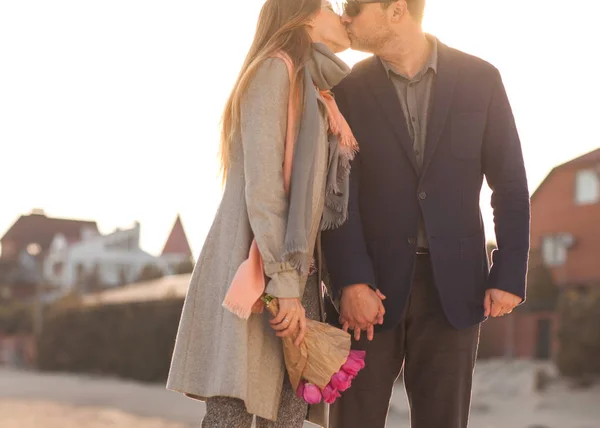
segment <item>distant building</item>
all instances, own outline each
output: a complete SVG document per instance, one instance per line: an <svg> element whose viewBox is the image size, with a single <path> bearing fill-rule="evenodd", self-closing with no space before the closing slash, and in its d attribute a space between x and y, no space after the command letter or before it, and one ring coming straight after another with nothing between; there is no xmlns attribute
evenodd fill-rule
<svg viewBox="0 0 600 428"><path fill-rule="evenodd" d="M551 359L558 349L557 331L560 320L556 312L556 299L548 299L548 282L552 282L560 291L569 288L583 289L593 286L600 286L600 148L554 168L548 175L531 197L531 245L530 272L528 284L528 301L510 316L488 320L482 327L482 351L489 356L511 355L542 359Z"/></svg>
<svg viewBox="0 0 600 428"><path fill-rule="evenodd" d="M36 295L37 274L35 258L26 252L22 252L20 257L16 258L0 258L0 305L4 302L14 300L26 301L31 299Z"/></svg>
<svg viewBox="0 0 600 428"><path fill-rule="evenodd" d="M1 255L2 259L17 259L30 245L35 244L39 246L38 253L42 256L47 252L55 236L58 234L62 235L66 241L70 243L79 241L84 233L93 234L97 234L98 230L96 221L56 218L47 217L43 210L35 209L28 215L21 215L0 240L2 251Z"/></svg>
<svg viewBox="0 0 600 428"><path fill-rule="evenodd" d="M564 287L575 286L585 287L593 283L600 284L600 149L598 149L554 168L532 196L531 245L533 249L541 252L544 263L551 269L558 284Z"/></svg>
<svg viewBox="0 0 600 428"><path fill-rule="evenodd" d="M167 264L167 268L170 272L175 273L175 271L180 264L187 261L191 261L193 256L180 216L178 215L163 248L161 255L161 259Z"/></svg>
<svg viewBox="0 0 600 428"><path fill-rule="evenodd" d="M140 223L136 222L131 228L115 231L105 235L99 233L96 222L46 217L43 212L36 211L27 216L21 216L2 238L2 260L16 260L34 244L37 248L37 260L44 283L56 290L56 294L61 295L74 291L85 293L100 289L115 287L136 281L146 266L152 266L155 271L165 275L177 273L179 264L191 261L192 253L180 218L178 215L160 256L151 255L140 248Z"/></svg>

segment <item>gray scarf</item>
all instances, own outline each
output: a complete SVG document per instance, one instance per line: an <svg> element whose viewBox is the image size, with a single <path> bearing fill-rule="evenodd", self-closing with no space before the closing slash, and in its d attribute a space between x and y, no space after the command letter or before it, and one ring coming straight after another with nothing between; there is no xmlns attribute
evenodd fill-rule
<svg viewBox="0 0 600 428"><path fill-rule="evenodd" d="M289 209L285 241L285 254L284 259L288 261L305 276L308 272L311 258L308 247L312 216L312 201L315 171L314 171L317 148L319 140L319 107L315 86L320 90L330 90L351 72L347 65L323 44L315 43L309 60L304 68L303 107L299 122L299 128L295 145L290 186ZM320 226L321 230L333 229L340 226L346 221L348 209L349 177L350 165L354 153L340 148L338 137L330 132L328 137L329 153L324 211Z"/></svg>

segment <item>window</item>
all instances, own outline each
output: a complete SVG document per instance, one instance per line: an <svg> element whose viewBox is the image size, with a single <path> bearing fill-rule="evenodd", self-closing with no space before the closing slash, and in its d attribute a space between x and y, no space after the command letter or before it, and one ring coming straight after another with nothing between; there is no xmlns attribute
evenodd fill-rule
<svg viewBox="0 0 600 428"><path fill-rule="evenodd" d="M576 178L575 191L575 202L579 205L584 205L598 203L600 200L600 174L593 169L584 170L578 171Z"/></svg>
<svg viewBox="0 0 600 428"><path fill-rule="evenodd" d="M551 235L543 237L542 246L542 255L544 263L548 266L560 266L565 264L567 259L567 252L573 243L573 236L566 234L561 234L557 235Z"/></svg>

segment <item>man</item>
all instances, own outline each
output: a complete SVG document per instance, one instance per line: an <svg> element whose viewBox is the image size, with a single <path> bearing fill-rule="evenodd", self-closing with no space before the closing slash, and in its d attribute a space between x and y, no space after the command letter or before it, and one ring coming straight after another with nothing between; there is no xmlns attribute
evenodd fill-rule
<svg viewBox="0 0 600 428"><path fill-rule="evenodd" d="M487 62L448 47L421 29L425 0L400 0L396 1L350 0L343 16L354 49L376 54L356 65L351 74L335 89L336 100L359 141L360 152L352 165L349 218L343 227L323 234L323 246L334 300L340 299L340 324L354 330L354 347L367 350L366 367L331 409L331 428L384 428L394 381L403 369L413 428L467 428L480 322L486 318L507 315L525 299L525 284L529 247L529 195L520 142L511 109L498 71ZM493 191L492 202L498 248L490 271L486 254L484 228L479 207L481 187L484 175ZM381 298L386 309L383 324L371 329L382 320Z"/></svg>

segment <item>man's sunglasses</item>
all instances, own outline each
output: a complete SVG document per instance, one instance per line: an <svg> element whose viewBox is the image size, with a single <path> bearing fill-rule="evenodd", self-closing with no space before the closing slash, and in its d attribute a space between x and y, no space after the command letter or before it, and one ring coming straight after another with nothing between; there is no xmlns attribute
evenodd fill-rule
<svg viewBox="0 0 600 428"><path fill-rule="evenodd" d="M344 12L347 16L351 17L355 17L360 14L362 4L375 3L384 3L387 1L375 0L347 0L344 4Z"/></svg>

